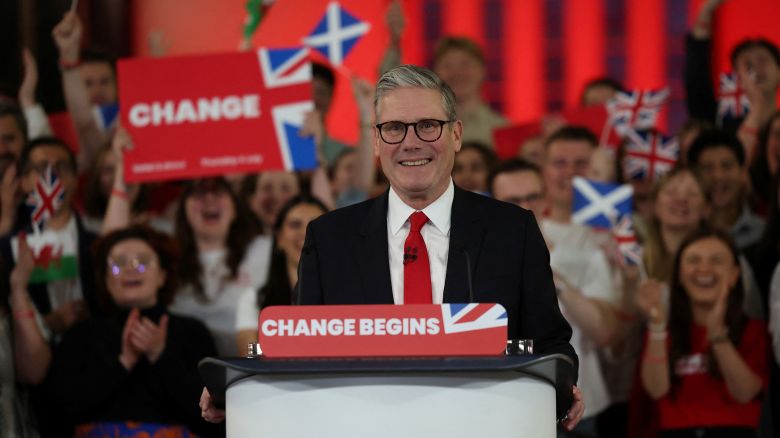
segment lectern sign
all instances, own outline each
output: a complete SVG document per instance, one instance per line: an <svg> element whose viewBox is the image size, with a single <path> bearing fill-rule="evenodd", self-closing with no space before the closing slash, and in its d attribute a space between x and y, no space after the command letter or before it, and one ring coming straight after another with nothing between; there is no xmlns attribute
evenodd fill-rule
<svg viewBox="0 0 780 438"><path fill-rule="evenodd" d="M271 358L339 357L442 356L472 356L501 354L505 350L507 335L507 313L500 304L471 303L466 304L418 305L285 306L265 308L260 314L258 339L264 356Z"/></svg>

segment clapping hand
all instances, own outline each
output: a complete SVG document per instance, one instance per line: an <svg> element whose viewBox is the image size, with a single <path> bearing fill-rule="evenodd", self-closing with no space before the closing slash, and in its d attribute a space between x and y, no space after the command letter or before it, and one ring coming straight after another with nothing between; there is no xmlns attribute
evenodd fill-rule
<svg viewBox="0 0 780 438"><path fill-rule="evenodd" d="M639 309L651 323L665 323L667 318L666 311L663 301L663 293L664 287L663 283L653 279L648 279L640 285L636 298L636 304Z"/></svg>
<svg viewBox="0 0 780 438"><path fill-rule="evenodd" d="M68 11L60 22L53 28L52 35L60 55L60 61L67 63L74 64L79 61L80 51L80 47L82 35L82 24L77 14L72 11Z"/></svg>
<svg viewBox="0 0 780 438"><path fill-rule="evenodd" d="M135 308L131 310L125 325L122 337L122 347L119 358L120 362L129 370L135 366L142 356L146 356L147 360L153 364L157 362L165 349L166 343L168 324L169 318L167 314L162 316L158 324L156 324L146 317L141 317L139 309Z"/></svg>

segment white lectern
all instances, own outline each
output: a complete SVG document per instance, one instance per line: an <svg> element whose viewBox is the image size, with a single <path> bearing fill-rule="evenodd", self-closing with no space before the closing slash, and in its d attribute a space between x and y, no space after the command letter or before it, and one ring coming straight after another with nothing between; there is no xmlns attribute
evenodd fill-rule
<svg viewBox="0 0 780 438"><path fill-rule="evenodd" d="M570 406L573 381L573 365L564 355L537 356L514 356L400 359L396 358L291 360L259 358L235 359L204 359L200 365L200 371L216 403L226 403L227 438L252 436L283 437L393 437L429 437L440 436L472 438L476 436L552 438L556 436L556 411L560 417Z"/></svg>

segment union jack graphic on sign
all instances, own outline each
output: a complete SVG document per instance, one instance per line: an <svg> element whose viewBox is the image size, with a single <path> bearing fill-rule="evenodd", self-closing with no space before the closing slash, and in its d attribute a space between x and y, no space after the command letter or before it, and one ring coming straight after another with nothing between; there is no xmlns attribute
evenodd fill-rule
<svg viewBox="0 0 780 438"><path fill-rule="evenodd" d="M441 307L445 334L465 332L506 326L508 321L507 314L503 306L496 304L483 304L471 303L469 304L443 304Z"/></svg>
<svg viewBox="0 0 780 438"><path fill-rule="evenodd" d="M745 117L750 108L750 101L740 87L736 73L721 73L719 79L718 117L719 125L725 119Z"/></svg>
<svg viewBox="0 0 780 438"><path fill-rule="evenodd" d="M299 135L306 114L314 109L313 103L308 101L275 105L271 109L271 114L279 145L283 163L287 171L317 168L315 139L311 137L303 137ZM311 66L308 59L308 48L299 48L285 49L260 49L258 53L263 80L268 89L299 87L310 87L311 75Z"/></svg>
<svg viewBox="0 0 780 438"><path fill-rule="evenodd" d="M49 166L36 182L35 189L28 196L26 203L31 210L31 221L34 227L39 229L43 229L48 220L52 217L59 208L64 200L65 191L61 181Z"/></svg>

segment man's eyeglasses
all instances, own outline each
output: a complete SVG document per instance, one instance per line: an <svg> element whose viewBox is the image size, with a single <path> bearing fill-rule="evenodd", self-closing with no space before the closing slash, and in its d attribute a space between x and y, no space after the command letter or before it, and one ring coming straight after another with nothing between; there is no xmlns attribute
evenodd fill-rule
<svg viewBox="0 0 780 438"><path fill-rule="evenodd" d="M454 122L454 120L423 119L416 122L406 123L398 121L389 121L375 125L378 130L383 141L389 144L399 144L405 139L409 126L413 126L415 133L420 140L427 142L433 142L438 140L441 136L444 124Z"/></svg>
<svg viewBox="0 0 780 438"><path fill-rule="evenodd" d="M132 258L123 256L119 256L115 258L108 258L107 263L111 273L114 276L119 276L124 270L132 269L139 273L144 273L157 262L156 257L149 254L142 254Z"/></svg>

